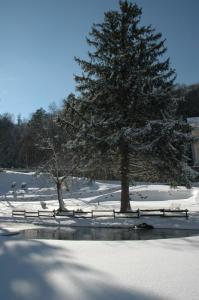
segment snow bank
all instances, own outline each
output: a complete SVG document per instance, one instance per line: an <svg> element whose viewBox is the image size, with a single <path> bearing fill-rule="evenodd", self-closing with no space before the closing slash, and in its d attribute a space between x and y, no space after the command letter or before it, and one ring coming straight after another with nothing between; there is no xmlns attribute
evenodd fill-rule
<svg viewBox="0 0 199 300"><path fill-rule="evenodd" d="M0 172L0 193L6 193L11 190L11 186L15 181L16 185L16 188L19 189L21 188L21 184L24 183L28 184L27 185L27 187L35 187L39 188L44 187L48 187L52 186L52 182L45 176L44 175L36 176L34 172L27 173L10 171L6 171L4 172Z"/></svg>

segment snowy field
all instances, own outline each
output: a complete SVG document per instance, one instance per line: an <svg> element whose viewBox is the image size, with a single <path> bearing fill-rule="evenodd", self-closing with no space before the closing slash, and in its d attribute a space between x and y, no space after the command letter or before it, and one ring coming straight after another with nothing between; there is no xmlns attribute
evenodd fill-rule
<svg viewBox="0 0 199 300"><path fill-rule="evenodd" d="M189 190L184 187L178 187L172 190L168 185L152 184L139 184L130 187L131 205L133 209L158 209L162 208L183 209L190 209L190 217L187 221L183 218L161 218L143 217L140 219L113 219L112 217L88 219L76 219L64 217L48 218L32 218L26 219L17 217L13 218L11 215L13 209L24 209L32 211L42 210L41 202L46 202L46 210L53 210L58 208L58 204L56 190L53 182L44 176L35 176L34 173L23 173L7 171L0 173L0 220L3 222L25 223L50 225L95 226L127 226L142 222L148 222L159 228L171 227L190 228L199 228L199 223L197 213L199 210L199 188L195 187ZM66 208L73 210L81 209L86 211L95 210L103 210L120 209L120 182L103 181L91 182L85 179L75 178L68 183L69 192L66 188L63 188L63 195ZM25 189L21 187L25 184ZM15 186L13 189L13 183Z"/></svg>
<svg viewBox="0 0 199 300"><path fill-rule="evenodd" d="M64 217L48 218L15 218L11 216L12 209L42 210L40 201L46 201L48 211L57 208L56 191L52 183L44 177L37 178L31 173L3 172L0 176L0 262L1 267L0 276L0 291L2 300L34 300L39 299L48 300L129 300L134 299L159 300L163 299L176 300L194 300L199 298L199 288L198 284L199 272L199 237L179 238L142 241L73 241L39 240L23 240L15 236L5 236L11 232L26 228L32 228L43 225L64 226L68 225L79 226L129 226L136 223L145 222L152 224L157 228L192 228L199 229L199 188L195 187L189 190L183 187L172 189L165 185L152 184L154 185L140 184L131 187L132 208L187 208L190 212L190 219L182 218L143 217L139 219L115 219L111 218L77 219ZM120 187L118 182L100 182L91 183L82 179L77 179L70 183L70 192L63 191L66 207L70 209L119 209ZM15 188L11 188L14 182Z"/></svg>

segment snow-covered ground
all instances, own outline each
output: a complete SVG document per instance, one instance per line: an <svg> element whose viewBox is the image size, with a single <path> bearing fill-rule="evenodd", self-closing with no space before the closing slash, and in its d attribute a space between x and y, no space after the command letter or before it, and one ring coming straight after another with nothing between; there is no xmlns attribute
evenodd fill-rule
<svg viewBox="0 0 199 300"><path fill-rule="evenodd" d="M199 288L198 284L199 272L199 236L161 240L135 241L73 241L39 240L23 240L16 236L5 236L8 232L44 225L64 226L68 225L79 226L129 226L136 223L145 222L152 224L156 227L199 228L199 188L195 187L189 190L183 187L172 189L165 185L154 185L140 184L131 187L132 208L188 208L190 212L190 219L179 218L142 217L141 219L115 219L111 218L77 219L64 217L48 218L12 218L11 213L12 209L19 208L30 210L42 210L40 200L45 201L49 210L57 208L56 191L52 183L45 178L37 178L29 173L5 172L0 174L0 267L0 295L2 300L34 300L39 299L46 300L111 300L128 300L135 299L160 300L165 299L174 300L194 300L199 298ZM82 179L77 179L70 186L70 192L64 191L65 205L70 209L119 209L120 187L119 182L99 182L91 183ZM16 185L16 191L12 191L11 186L14 181ZM27 183L26 190L21 189L21 183Z"/></svg>
<svg viewBox="0 0 199 300"><path fill-rule="evenodd" d="M198 252L199 242L199 238L171 239L166 240L107 242L103 241L99 242L72 241L32 240L26 241L10 238L0 237L0 295L2 300L124 300L198 300L199 292L198 282L199 274L199 256Z"/></svg>
<svg viewBox="0 0 199 300"><path fill-rule="evenodd" d="M170 189L169 185L151 184L138 184L130 187L131 205L133 209L176 208L189 209L190 213L189 219L179 218L143 217L139 219L122 219L110 217L89 219L77 219L64 217L48 218L30 218L26 219L17 217L13 218L11 215L13 209L24 209L33 211L42 210L41 201L45 201L47 210L58 209L58 204L56 190L53 182L44 176L37 177L32 173L9 172L0 172L0 221L5 222L43 224L56 225L91 226L127 226L139 223L142 221L152 224L156 227L164 227L199 228L198 211L199 213L199 187L194 187L188 190L184 187L179 187L175 189ZM66 188L63 191L66 207L71 210L81 209L88 211L93 209L98 210L109 210L114 209L119 210L120 206L120 182L103 181L91 182L85 179L75 178L69 184L69 193ZM26 182L26 186L23 190L21 186ZM14 182L15 188L11 188Z"/></svg>

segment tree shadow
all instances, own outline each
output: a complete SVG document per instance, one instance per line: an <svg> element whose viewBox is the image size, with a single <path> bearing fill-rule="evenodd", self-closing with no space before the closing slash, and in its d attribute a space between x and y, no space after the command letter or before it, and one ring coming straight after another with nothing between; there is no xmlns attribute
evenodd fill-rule
<svg viewBox="0 0 199 300"><path fill-rule="evenodd" d="M10 238L0 236L0 264L1 268L0 275L1 275L0 286L1 299L12 300L37 300L41 299L56 300L105 300L111 299L118 300L128 300L132 299L143 300L161 300L157 296L139 291L132 288L126 288L122 283L119 285L106 273L97 269L96 267L92 268L91 266L87 267L86 262L82 262L67 246L67 242L62 242L57 245L53 241L44 242L37 240L21 240L17 238L10 237Z"/></svg>

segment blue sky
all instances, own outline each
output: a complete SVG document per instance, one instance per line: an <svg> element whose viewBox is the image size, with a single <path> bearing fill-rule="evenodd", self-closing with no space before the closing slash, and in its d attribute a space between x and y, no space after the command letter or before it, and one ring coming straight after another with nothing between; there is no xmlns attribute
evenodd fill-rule
<svg viewBox="0 0 199 300"><path fill-rule="evenodd" d="M0 113L9 112L16 116L20 113L25 118L29 117L30 113L41 107L47 109L50 103L54 102L58 104L71 92L75 92L75 84L73 76L81 72L74 60L74 56L85 57L88 49L85 38L90 30L92 24L103 21L103 12L109 10L118 8L118 0L0 0ZM171 64L176 70L178 76L176 81L180 83L191 84L199 82L199 0L139 0L135 2L143 8L142 24L151 24L166 38L167 54L171 59Z"/></svg>

